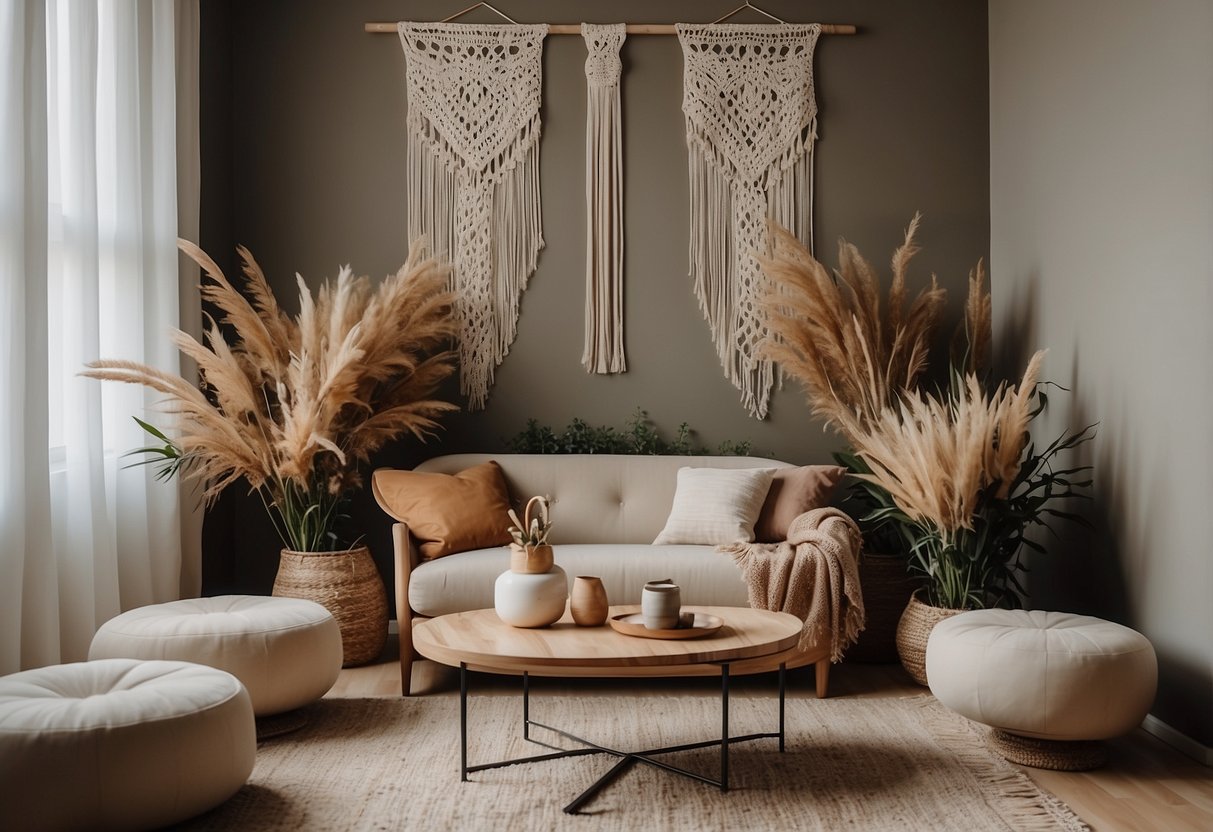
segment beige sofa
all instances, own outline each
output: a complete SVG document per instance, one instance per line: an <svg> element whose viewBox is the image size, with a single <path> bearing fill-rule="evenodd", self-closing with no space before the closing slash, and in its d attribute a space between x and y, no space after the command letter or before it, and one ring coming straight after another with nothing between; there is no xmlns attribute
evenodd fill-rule
<svg viewBox="0 0 1213 832"><path fill-rule="evenodd" d="M680 466L724 468L788 467L788 463L753 457L721 456L530 455L518 454L459 454L436 457L417 466L417 471L453 474L492 459L502 467L513 502L519 503L534 495L549 495L554 524L551 537L556 561L572 580L575 575L594 575L602 578L610 604L638 604L644 581L670 577L682 587L683 605L747 606L747 591L740 571L730 556L705 545L652 545L671 509ZM412 624L417 620L444 614L493 607L494 580L508 568L508 549L501 547L459 553L427 561L421 560L416 543L403 522L394 524L395 594L400 637L402 693L411 694ZM828 641L803 651L789 664L790 668L815 663L817 696L826 696L829 666ZM680 675L716 675L720 669L712 665L694 665L678 669ZM740 662L731 666L731 673L754 672L765 668ZM596 675L588 669L584 674L572 670L569 675ZM653 671L636 667L637 675Z"/></svg>

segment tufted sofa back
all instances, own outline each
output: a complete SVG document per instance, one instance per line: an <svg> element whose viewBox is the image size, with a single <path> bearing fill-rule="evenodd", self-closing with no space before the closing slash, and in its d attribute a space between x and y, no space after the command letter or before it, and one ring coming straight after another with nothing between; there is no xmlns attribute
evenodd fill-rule
<svg viewBox="0 0 1213 832"><path fill-rule="evenodd" d="M745 468L790 468L788 463L756 457L715 456L555 455L508 454L456 454L436 457L418 465L415 470L453 474L488 460L496 460L504 472L513 502L517 505L538 494L550 497L553 526L550 541L555 544L588 543L651 543L665 525L673 500L679 467Z"/></svg>

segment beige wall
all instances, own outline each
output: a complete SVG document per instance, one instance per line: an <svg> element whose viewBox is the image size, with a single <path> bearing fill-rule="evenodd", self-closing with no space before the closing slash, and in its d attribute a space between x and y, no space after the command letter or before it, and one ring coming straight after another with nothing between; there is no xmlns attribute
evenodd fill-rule
<svg viewBox="0 0 1213 832"><path fill-rule="evenodd" d="M584 45L579 37L551 37L545 45L542 164L543 207L547 246L522 302L518 337L498 375L486 411L452 418L440 443L419 450L408 444L385 455L385 464L405 465L441 449L495 451L531 417L561 426L577 415L592 422L622 425L637 406L646 409L667 434L687 420L705 443L749 439L757 450L795 462L825 461L839 443L812 419L795 384L776 394L768 421L750 419L721 371L687 276L687 177L681 97L681 51L674 37L632 37L623 49L626 257L626 345L630 372L616 377L586 375L582 368L584 253ZM376 277L394 270L405 257L403 56L396 36L364 34L364 21L396 19L405 7L422 19L439 19L470 4L465 0L335 2L331 0L209 0L203 6L204 247L222 257L237 241L250 246L285 298L294 293L293 274L300 271L313 286L344 262ZM857 23L860 36L822 38L816 63L820 115L817 172L816 229L822 255L833 263L836 238L845 234L882 268L915 209L925 212L918 276L934 272L960 295L969 269L988 249L988 154L986 8L969 0L915 4L894 0L864 2L769 0L760 5L785 19ZM519 21L577 22L707 20L728 6L692 2L510 0L507 11ZM233 569L232 586L264 581L273 568L242 552L261 508L221 506L208 520L208 551ZM383 519L372 506L355 507L371 526ZM487 22L494 18L482 10L466 19Z"/></svg>
<svg viewBox="0 0 1213 832"><path fill-rule="evenodd" d="M994 0L989 4L992 273L995 312L1003 325L1002 346L1050 346L1045 376L1074 390L1072 395L1057 394L1051 426L1101 422L1091 455L1096 477L1092 535L1068 535L1037 568L1030 586L1037 606L1087 611L1115 618L1146 633L1158 652L1161 676L1155 715L1206 745L1213 745L1213 515L1208 505L1211 488L1211 279L1213 275L1213 5L1201 0L1170 0L1166 3L1093 0Z"/></svg>

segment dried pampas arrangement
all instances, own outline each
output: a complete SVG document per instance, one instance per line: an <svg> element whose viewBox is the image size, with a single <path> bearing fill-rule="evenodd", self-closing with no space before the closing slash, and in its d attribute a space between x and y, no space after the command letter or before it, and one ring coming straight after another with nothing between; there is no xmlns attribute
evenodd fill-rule
<svg viewBox="0 0 1213 832"><path fill-rule="evenodd" d="M107 359L89 363L86 377L144 385L165 395L165 409L176 415L176 437L154 451L174 470L200 480L208 503L241 477L261 494L286 546L299 552L337 548L334 529L342 499L362 484L358 467L390 439L406 433L424 441L437 427L437 418L457 407L432 398L438 386L454 369L454 354L447 348L455 330L446 266L424 255L424 246L414 246L401 269L374 288L367 277L354 277L348 266L313 295L299 276L300 312L294 320L281 310L259 265L245 247L238 250L244 265L247 297L231 284L213 260L193 243L181 239L178 246L205 271L202 297L223 313L218 321L210 320L203 344L184 332L174 331L171 337L181 353L197 362L202 389L181 378L135 362Z"/></svg>
<svg viewBox="0 0 1213 832"><path fill-rule="evenodd" d="M813 411L846 438L854 451L836 455L858 478L865 546L877 539L876 551L904 551L911 569L925 579L929 603L959 610L1017 604L1021 547L1044 550L1024 534L1030 527L1047 525L1050 517L1075 518L1053 507L1051 501L1085 497L1087 466L1063 468L1054 464L1057 457L1091 439L1095 426L1063 435L1041 450L1030 444L1029 424L1046 404L1037 384L1044 351L1035 353L1018 385L999 384L990 393L983 377L990 355L991 303L982 262L970 273L964 317L952 341L950 385L935 393L918 389L946 297L935 278L908 302L907 266L918 249L914 241L920 218L916 214L892 259L892 278L884 304L875 272L852 244L840 242L838 271L828 271L787 231L773 228L773 252L761 262L770 282L764 301L773 330L763 349L803 385Z"/></svg>

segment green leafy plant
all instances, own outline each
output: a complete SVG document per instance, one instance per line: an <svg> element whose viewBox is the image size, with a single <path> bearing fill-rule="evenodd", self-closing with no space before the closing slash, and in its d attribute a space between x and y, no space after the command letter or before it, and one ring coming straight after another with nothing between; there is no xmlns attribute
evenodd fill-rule
<svg viewBox="0 0 1213 832"><path fill-rule="evenodd" d="M685 421L678 426L673 440L665 440L644 409L637 408L622 431L609 426L594 426L579 418L575 418L560 432L533 419L528 420L524 429L512 437L508 443L512 451L519 453L546 454L618 454L641 455L700 455L714 453L695 442L693 431ZM714 451L718 455L748 455L751 451L751 442L726 440Z"/></svg>
<svg viewBox="0 0 1213 832"><path fill-rule="evenodd" d="M193 458L184 452L179 445L154 426L136 417L131 417L143 430L162 443L137 449L124 453L122 457L145 454L146 458L124 467L136 467L144 465L159 465L155 473L155 480L165 482L176 476L187 472Z"/></svg>

